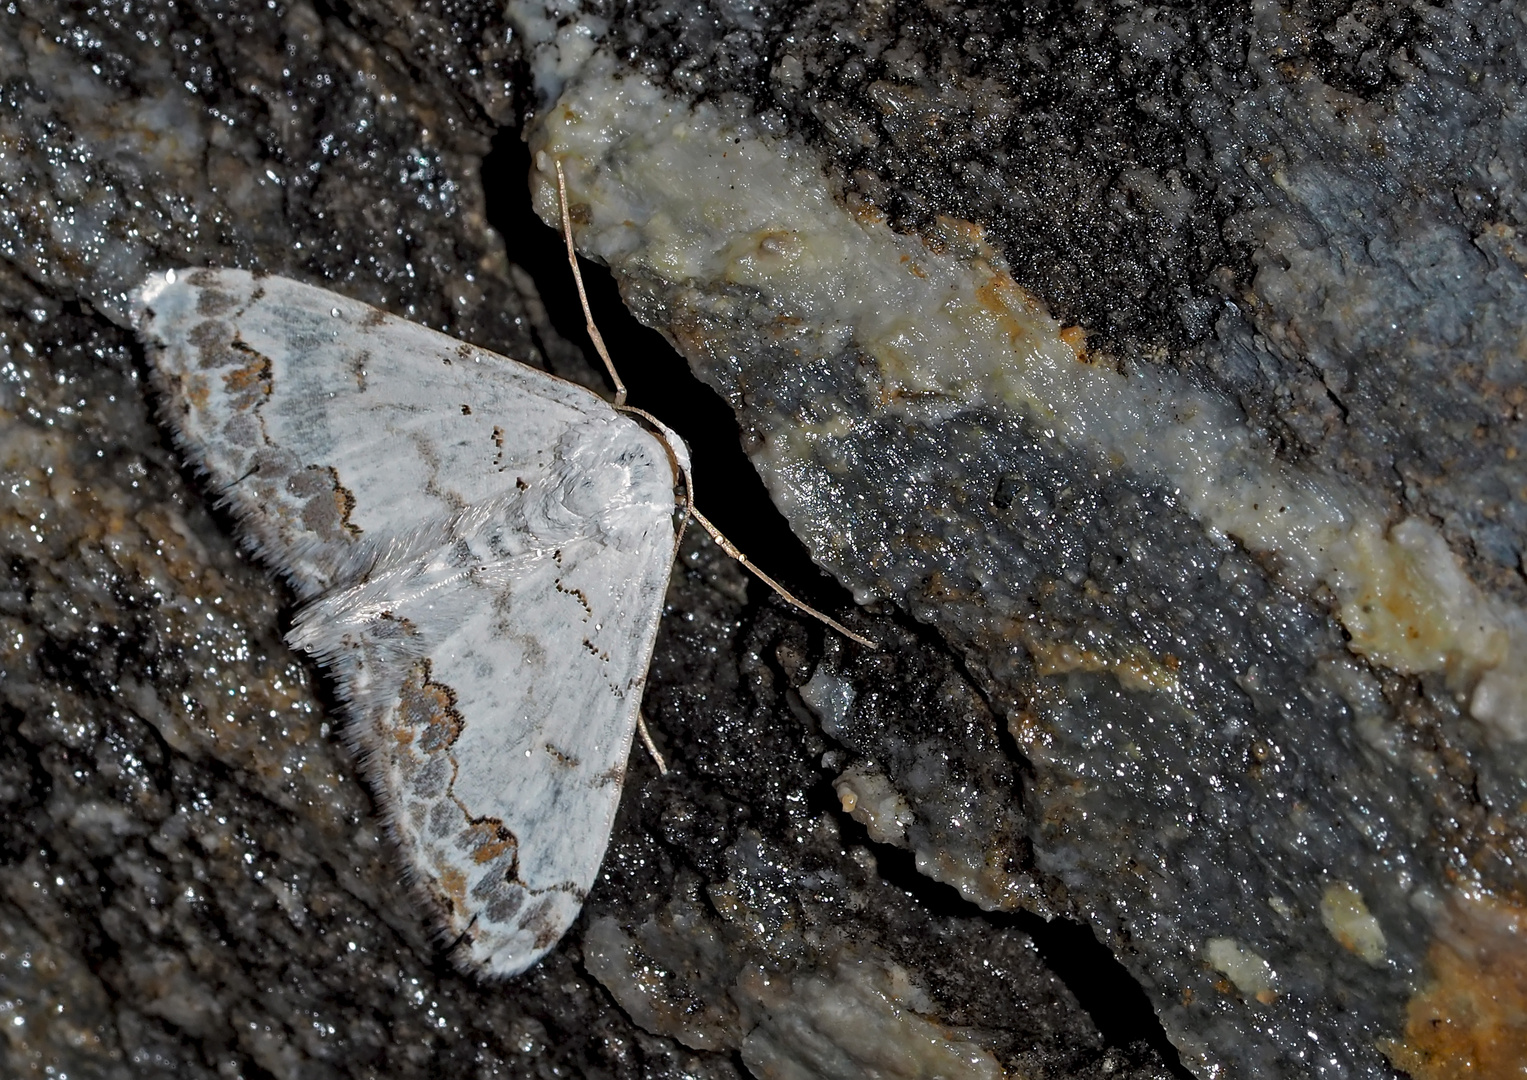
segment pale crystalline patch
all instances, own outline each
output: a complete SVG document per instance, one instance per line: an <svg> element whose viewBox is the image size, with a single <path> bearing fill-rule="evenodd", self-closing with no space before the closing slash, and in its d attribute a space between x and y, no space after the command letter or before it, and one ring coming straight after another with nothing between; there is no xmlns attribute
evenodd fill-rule
<svg viewBox="0 0 1527 1080"><path fill-rule="evenodd" d="M1269 1005L1276 997L1276 973L1266 959L1247 946L1232 938L1210 938L1204 945L1204 955L1209 964L1228 978L1242 994Z"/></svg>
<svg viewBox="0 0 1527 1080"><path fill-rule="evenodd" d="M843 810L866 827L872 841L906 847L908 826L913 820L912 808L883 774L868 765L851 767L834 780L833 785Z"/></svg>
<svg viewBox="0 0 1527 1080"><path fill-rule="evenodd" d="M1359 890L1345 882L1334 882L1325 887L1321 900L1320 915L1326 929L1337 942L1373 966L1381 966L1385 959L1387 943L1381 926L1369 910Z"/></svg>
<svg viewBox="0 0 1527 1080"><path fill-rule="evenodd" d="M359 749L411 875L470 964L494 975L515 975L542 957L574 920L599 867L611 828L677 539L675 484L689 462L682 441L667 431L668 445L585 389L319 288L239 271L197 270L153 278L138 293L133 310L176 441L235 514L248 544L308 599L287 639L330 666L346 705L348 736Z"/></svg>

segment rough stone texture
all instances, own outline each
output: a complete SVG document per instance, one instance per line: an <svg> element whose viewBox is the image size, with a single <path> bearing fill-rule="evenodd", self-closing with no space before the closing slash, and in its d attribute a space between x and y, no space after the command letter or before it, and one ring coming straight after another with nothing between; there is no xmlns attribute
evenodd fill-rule
<svg viewBox="0 0 1527 1080"><path fill-rule="evenodd" d="M670 331L696 370L736 408L750 450L807 547L860 595L884 597L938 630L1007 725L1033 780L1022 785L1030 860L996 820L973 850L1007 853L1013 903L1074 911L1102 932L1146 987L1188 1064L1203 1075L1273 1076L1512 1075L1523 1066L1521 939L1527 846L1527 749L1493 744L1442 678L1391 671L1351 652L1328 594L1288 589L1276 565L1209 531L1143 469L1057 448L1043 421L979 405L929 420L864 392L874 347L802 322L766 283L664 272L665 255L684 268L737 265L673 234L665 202L620 185L698 160L641 132L589 135L545 108L546 142L590 154L590 205L661 209L629 230L590 228L640 316ZM1024 6L925 4L590 4L582 5L589 34L671 96L716 106L695 124L756 145L760 133L820 159L843 200L947 244L942 214L977 222L1025 286L1124 372L1167 367L1236 402L1284 465L1342 479L1396 521L1409 514L1436 521L1475 582L1509 604L1527 599L1524 342L1522 92L1527 11L1517 4L1396 5ZM913 778L876 767L838 778L873 835L918 849L911 825L936 815ZM833 730L859 731L824 680L817 707ZM781 280L811 260L782 242ZM1461 975L1464 956L1489 974L1476 985ZM645 99L614 117L656 115ZM716 227L720 245L758 243ZM564 44L557 78L578 68ZM596 58L589 85L612 85Z"/></svg>
<svg viewBox="0 0 1527 1080"><path fill-rule="evenodd" d="M737 1049L755 1075L999 1075L980 1065L954 1071L918 1067L912 1040L886 1032L885 1061L865 1056L843 1068L809 1056L814 1042L835 1043L834 1024L870 1026L879 1010L855 1003L865 980L886 988L909 975L922 989L895 1001L930 1015L978 1048L1018 1075L1100 1075L1149 1067L1156 1058L1145 1046L1104 1055L1076 1024L1069 992L1043 970L1028 934L1008 921L991 921L895 866L895 851L873 854L862 831L839 810L831 781L849 746L825 734L797 694L810 675L840 651L835 640L824 652L821 629L782 612L777 602L747 622L737 622L747 585L739 570L707 543L687 551L672 597L688 613L665 624L645 701L675 774L643 785L626 801L604 872L609 891L590 900L584 962L644 1027L675 1035L688 1045ZM923 703L900 727L863 735L854 747L881 756L912 735L980 749L995 735L990 716L940 649L887 621L873 627L894 648L856 664L855 680L869 701ZM931 995L937 1009L916 1006L918 994Z"/></svg>
<svg viewBox="0 0 1527 1080"><path fill-rule="evenodd" d="M605 875L580 927L525 980L490 988L450 970L400 889L365 793L327 725L326 684L280 644L284 596L241 558L154 428L121 316L124 292L151 267L216 261L296 273L565 374L589 377L487 229L474 170L528 84L514 34L485 6L164 4L0 8L0 446L7 584L0 591L0 1004L8 1073L70 1076L837 1075L936 1067L976 1074L1160 1076L1157 1048L1097 1027L1042 961L1075 976L1024 909L1084 917L1128 965L1199 1074L1255 1077L1512 1075L1521 1055L1526 772L1521 746L1489 747L1442 680L1373 669L1348 652L1325 597L1290 593L1267 565L1204 531L1158 483L1060 450L1022 416L977 409L933 424L878 416L852 377L853 351L781 355L773 320L721 288L625 274L626 296L729 398L758 456L826 402L871 420L809 464L817 484L791 504L794 525L845 582L894 601L865 624L889 644L881 655L843 649L755 596L704 546L689 547L653 672L647 711L676 770L661 780L638 754ZM937 238L940 214L979 222L1026 286L1123 370L1167 366L1235 398L1287 461L1340 474L1389 511L1433 516L1481 586L1524 600L1522 133L1523 8L1514 3L1366 4L1224 5L593 4L620 55L683 101L697 96L819 155L846 202ZM932 1055L876 1057L902 1037Z"/></svg>
<svg viewBox="0 0 1527 1080"><path fill-rule="evenodd" d="M617 53L682 96L715 99L780 133L799 134L824 155L845 195L879 207L901 228L926 229L942 214L979 223L1007 257L1019 282L1123 364L1173 363L1231 394L1293 460L1312 458L1361 479L1387 505L1436 516L1479 580L1523 600L1527 502L1517 455L1526 453L1520 315L1527 302L1523 146L1527 125L1520 79L1527 57L1522 5L1475 0L1454 4L1256 2L1141 4L778 3L752 9L717 1L653 6L637 1L587 5L612 21Z"/></svg>
<svg viewBox="0 0 1527 1080"><path fill-rule="evenodd" d="M688 543L654 666L646 710L674 770L664 779L638 751L605 873L579 926L545 962L516 982L490 986L452 969L399 883L373 808L333 730L327 683L281 642L290 597L247 560L153 423L136 345L121 324L125 291L151 269L178 264L236 264L300 275L557 371L589 378L487 226L474 171L494 126L512 120L515 71L508 29L484 8L165 3L0 8L0 540L5 556L0 613L0 1073L21 1077L743 1076L750 1069L789 1075L911 1075L928 1062L963 1075L1163 1077L1162 1047L1099 1007L1104 1033L1045 962L1065 968L1083 993L1097 992L1038 919L990 916L916 874L893 844L872 844L832 788L850 764L874 762L921 800L907 843L946 847L947 805L969 806L1004 846L996 881L1030 868L1013 804L1020 766L1000 756L1001 726L940 643L884 617L885 655L851 658L762 594L704 542ZM818 669L854 685L858 711L824 726L799 695ZM915 767L936 752L950 763L928 775Z"/></svg>
<svg viewBox="0 0 1527 1080"><path fill-rule="evenodd" d="M1031 428L1010 418L967 415L931 430L892 421L864 427L824 452L808 514L823 534L851 527L862 548L903 554L881 573L844 576L903 603L964 651L980 685L993 695L1035 776L1023 789L1038 881L1011 886L1010 897L1032 908L1068 910L1106 932L1164 1013L1173 1037L1206 1069L1225 1061L1253 1076L1300 1075L1297 1056L1309 1041L1364 1075L1385 1074L1375 1044L1397 1033L1406 1001L1422 981L1436 910L1450 878L1480 873L1500 887L1516 883L1523 789L1520 748L1497 757L1469 732L1445 686L1372 673L1352 660L1334 620L1271 583L1253 558L1208 539L1165 492L1068 461ZM1365 964L1316 926L1323 892L1333 880L1357 886L1386 930L1388 953L1378 966ZM1231 937L1263 958L1277 971L1276 998L1263 1003L1237 991L1204 958L1206 942ZM976 819L976 850L997 853L1014 847L999 824ZM956 767L976 771L991 749L967 742ZM788 358L791 371L762 378L770 386L799 384L798 356ZM734 357L748 330L716 327ZM896 783L915 813L927 812L915 785ZM876 508L854 499L865 488L894 494ZM755 378L770 362L762 350L740 360ZM851 394L851 387L816 383L802 395ZM1150 694L1157 676L1170 676L1175 694ZM853 733L879 718L868 712ZM786 415L802 402L780 401Z"/></svg>

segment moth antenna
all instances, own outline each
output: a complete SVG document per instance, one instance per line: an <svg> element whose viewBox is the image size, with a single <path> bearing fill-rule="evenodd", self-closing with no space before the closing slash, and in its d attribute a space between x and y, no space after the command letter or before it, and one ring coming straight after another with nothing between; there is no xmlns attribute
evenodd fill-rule
<svg viewBox="0 0 1527 1080"><path fill-rule="evenodd" d="M659 770L660 775L666 776L668 772L664 759L658 750L642 715L639 710L637 717L637 728L644 746Z"/></svg>
<svg viewBox="0 0 1527 1080"><path fill-rule="evenodd" d="M587 331L615 387L615 408L643 417L662 431L664 426L645 411L626 405L627 392L596 325L586 294L574 247L564 168L559 158L555 164L564 237L569 260L586 320ZM722 549L767 585L785 601L846 637L870 649L879 649L877 643L848 629L840 623L797 598L753 563L699 511L694 502L693 487L687 470L681 470L686 490L685 520L691 517L700 523ZM666 774L666 768L639 716L639 728L645 744L659 766L660 772ZM679 537L684 533L681 525Z"/></svg>
<svg viewBox="0 0 1527 1080"><path fill-rule="evenodd" d="M685 490L684 517L675 540L676 553L689 519L699 522L719 546L788 603L843 635L868 648L878 650L877 643L850 630L835 620L797 598L753 563L699 511L695 504L693 483L688 471L679 465L678 458L667 440L667 428L651 414L639 408L627 405L619 407L622 412L640 417L652 425L655 434L667 449L672 464L681 477Z"/></svg>
<svg viewBox="0 0 1527 1080"><path fill-rule="evenodd" d="M785 601L846 637L868 648L878 650L878 643L854 632L829 616L795 597L754 564L691 503L689 513L710 535L715 542L735 560L766 584Z"/></svg>
<svg viewBox="0 0 1527 1080"><path fill-rule="evenodd" d="M574 246L573 235L563 163L559 158L555 163L562 223L568 257L585 317L587 330L597 352L604 364L615 389L614 403L617 408L624 407L628 392L618 373L595 322L587 297Z"/></svg>

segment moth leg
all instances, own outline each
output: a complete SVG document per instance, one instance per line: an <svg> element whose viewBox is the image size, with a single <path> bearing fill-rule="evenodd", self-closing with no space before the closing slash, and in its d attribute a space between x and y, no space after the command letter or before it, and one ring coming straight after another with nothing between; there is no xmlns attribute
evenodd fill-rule
<svg viewBox="0 0 1527 1080"><path fill-rule="evenodd" d="M638 710L637 717L637 728L644 746L658 768L660 775L666 776L668 771L664 759L658 750L646 724L643 716Z"/></svg>

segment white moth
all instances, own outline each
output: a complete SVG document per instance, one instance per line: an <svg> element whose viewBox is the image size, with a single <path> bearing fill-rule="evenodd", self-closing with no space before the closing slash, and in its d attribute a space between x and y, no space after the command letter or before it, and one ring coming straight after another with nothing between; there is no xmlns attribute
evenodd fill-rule
<svg viewBox="0 0 1527 1080"><path fill-rule="evenodd" d="M287 640L330 667L346 707L348 727L412 878L432 903L467 964L497 976L518 974L548 951L574 920L597 873L613 821L676 545L688 455L682 440L664 428L660 438L586 389L317 287L236 270L193 270L152 277L137 294L135 316L176 442L237 517L249 545L306 599Z"/></svg>
<svg viewBox="0 0 1527 1080"><path fill-rule="evenodd" d="M565 244L591 337L617 391L613 406L586 389L320 288L237 270L196 270L151 277L134 295L133 316L177 443L234 512L249 546L286 577L305 601L286 640L316 657L335 674L346 711L346 736L357 749L411 877L465 965L499 977L518 974L546 954L576 918L602 860L619 800L634 727L666 770L638 715L667 582L686 517L695 519L726 550L789 603L867 648L875 644L789 594L753 564L693 506L687 447L651 415L625 406L625 389L592 318L574 251L565 176L556 166Z"/></svg>

